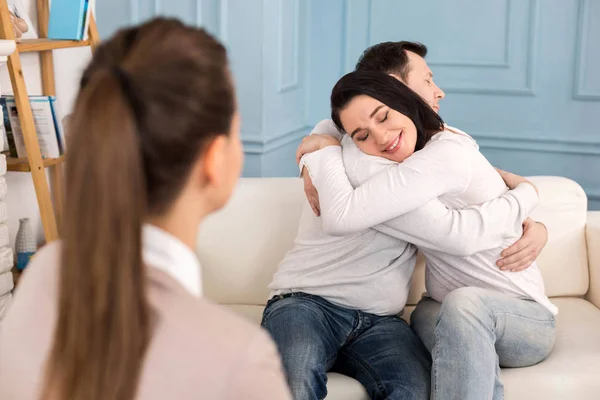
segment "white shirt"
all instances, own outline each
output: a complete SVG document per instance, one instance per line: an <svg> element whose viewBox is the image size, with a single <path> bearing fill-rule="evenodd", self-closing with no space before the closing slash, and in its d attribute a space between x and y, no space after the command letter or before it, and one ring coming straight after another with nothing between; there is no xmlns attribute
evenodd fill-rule
<svg viewBox="0 0 600 400"><path fill-rule="evenodd" d="M515 235L521 231L521 224L537 201L535 190L529 185L524 185L481 206L458 210L450 210L437 199L433 199L422 206L398 218L398 225L385 224L338 238L323 231L321 218L314 216L307 201L304 207L293 249L286 254L269 286L272 296L299 291L319 296L337 305L380 315L391 315L399 313L405 306L415 262L415 248L410 243L448 253L460 255L470 254L497 246L506 234ZM482 221L494 220L493 228L484 229ZM336 146L337 150L341 154L341 149Z"/></svg>
<svg viewBox="0 0 600 400"><path fill-rule="evenodd" d="M143 259L145 264L149 266L166 272L194 296L201 297L202 293L201 268L195 253L179 239L167 232L151 224L145 224L142 229L143 247Z"/></svg>
<svg viewBox="0 0 600 400"><path fill-rule="evenodd" d="M394 219L436 198L450 209L462 209L483 205L487 202L505 195L508 190L497 172L479 151L476 142L467 134L454 128L449 128L433 137L424 148L400 163L362 153L349 136L342 138L343 156L338 146L331 146L303 157L303 163L308 169L319 196L323 227L326 232L338 235L349 234L372 227L376 229L394 227L399 231L407 229L402 220ZM519 230L509 229L490 247L468 254L457 254L416 243L422 249L427 261L426 283L428 294L440 303L449 292L459 287L470 286L492 288L516 297L534 299L555 314L557 310L544 294L544 285L539 268L535 263L525 271L515 273L501 271L495 264L502 250L521 238L522 232L519 225ZM506 225L495 214L487 213L485 218L468 222L464 229L482 232L499 229L497 224ZM337 130L331 121L323 121L313 130L317 133L337 134ZM537 197L531 185L523 184L518 189L529 191L533 196ZM404 235L397 235L399 239L406 240ZM519 224L525 220L521 214ZM423 226L426 231L431 226Z"/></svg>

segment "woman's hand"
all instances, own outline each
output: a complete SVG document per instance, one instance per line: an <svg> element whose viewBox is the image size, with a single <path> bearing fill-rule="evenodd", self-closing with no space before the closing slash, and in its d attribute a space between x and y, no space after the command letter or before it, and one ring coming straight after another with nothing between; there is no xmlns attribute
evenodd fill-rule
<svg viewBox="0 0 600 400"><path fill-rule="evenodd" d="M502 258L497 261L497 266L504 271L518 272L528 268L537 258L547 243L548 239L548 233L544 224L534 221L529 217L523 224L523 236L515 243L501 253Z"/></svg>
<svg viewBox="0 0 600 400"><path fill-rule="evenodd" d="M296 155L296 160L299 165L301 158L305 155L319 150L325 147L330 146L341 146L340 141L336 138L332 136L324 134L312 134L304 138L298 148Z"/></svg>
<svg viewBox="0 0 600 400"><path fill-rule="evenodd" d="M523 183L527 183L533 186L534 189L539 193L537 187L530 181L524 177L519 175L514 174L500 169L499 168L495 168L500 175L503 180L508 188L512 190L516 188L519 184Z"/></svg>

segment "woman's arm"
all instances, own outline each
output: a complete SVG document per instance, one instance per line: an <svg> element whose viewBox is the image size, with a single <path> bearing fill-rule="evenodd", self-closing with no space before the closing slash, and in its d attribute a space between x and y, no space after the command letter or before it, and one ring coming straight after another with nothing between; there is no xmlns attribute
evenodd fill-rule
<svg viewBox="0 0 600 400"><path fill-rule="evenodd" d="M450 210L437 199L431 200L426 204L406 214L376 226L372 228L388 235L414 244L418 247L442 252L458 256L468 256L481 251L497 247L506 238L521 237L522 225L531 211L537 205L538 196L534 186L527 183L522 183L513 190L509 191L500 197L477 206L470 207L460 210Z"/></svg>
<svg viewBox="0 0 600 400"><path fill-rule="evenodd" d="M302 162L307 169L318 192L323 228L326 233L337 236L342 236L354 233L384 222L404 214L445 193L458 193L467 186L471 175L468 150L459 141L442 139L432 142L420 151L415 153L402 163L389 165L360 186L354 189L346 175L341 148L337 146L330 146L304 156Z"/></svg>

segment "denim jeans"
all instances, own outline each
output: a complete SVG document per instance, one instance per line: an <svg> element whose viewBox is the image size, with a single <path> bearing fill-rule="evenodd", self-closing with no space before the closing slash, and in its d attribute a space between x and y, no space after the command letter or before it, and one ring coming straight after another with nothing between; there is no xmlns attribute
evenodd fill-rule
<svg viewBox="0 0 600 400"><path fill-rule="evenodd" d="M491 399L498 400L504 398L504 390L500 377L500 367L524 367L536 364L544 360L552 350L555 339L555 318L549 310L534 301L511 297L496 291L473 287L464 287L451 292L441 304L425 296L419 303L411 316L411 324L432 355L432 400L445 399L476 400Z"/></svg>
<svg viewBox="0 0 600 400"><path fill-rule="evenodd" d="M372 399L430 399L430 355L408 324L397 316L379 316L337 306L318 296L301 293L273 297L268 303L263 314L262 326L269 332L277 345L292 393L296 400L309 400L326 398L327 371L338 372L356 379L364 386Z"/></svg>

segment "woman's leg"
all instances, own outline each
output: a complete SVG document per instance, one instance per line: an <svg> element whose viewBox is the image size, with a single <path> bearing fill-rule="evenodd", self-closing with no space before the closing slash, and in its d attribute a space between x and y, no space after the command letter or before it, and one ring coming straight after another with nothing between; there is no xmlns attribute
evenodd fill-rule
<svg viewBox="0 0 600 400"><path fill-rule="evenodd" d="M441 306L435 329L435 343L432 353L432 399L457 399L464 400L503 399L503 386L500 380L500 366L521 367L537 364L548 356L554 344L554 316L542 306L532 301L514 298L495 291L479 288L468 287L455 290L448 295Z"/></svg>
<svg viewBox="0 0 600 400"><path fill-rule="evenodd" d="M401 399L422 400L430 400L430 380L431 360L427 351L411 327L403 320L398 317L386 316L377 316L361 312L361 321L365 329L341 349L335 366L333 370L355 378L365 387L370 398L374 400L397 400Z"/></svg>
<svg viewBox="0 0 600 400"><path fill-rule="evenodd" d="M262 326L268 331L278 348L293 397L297 400L319 400L324 399L327 393L327 371L334 365L339 349L346 340L353 328L353 313L331 304L317 296L306 295L301 293L296 293L292 296L280 299L273 299L267 305L263 314Z"/></svg>

